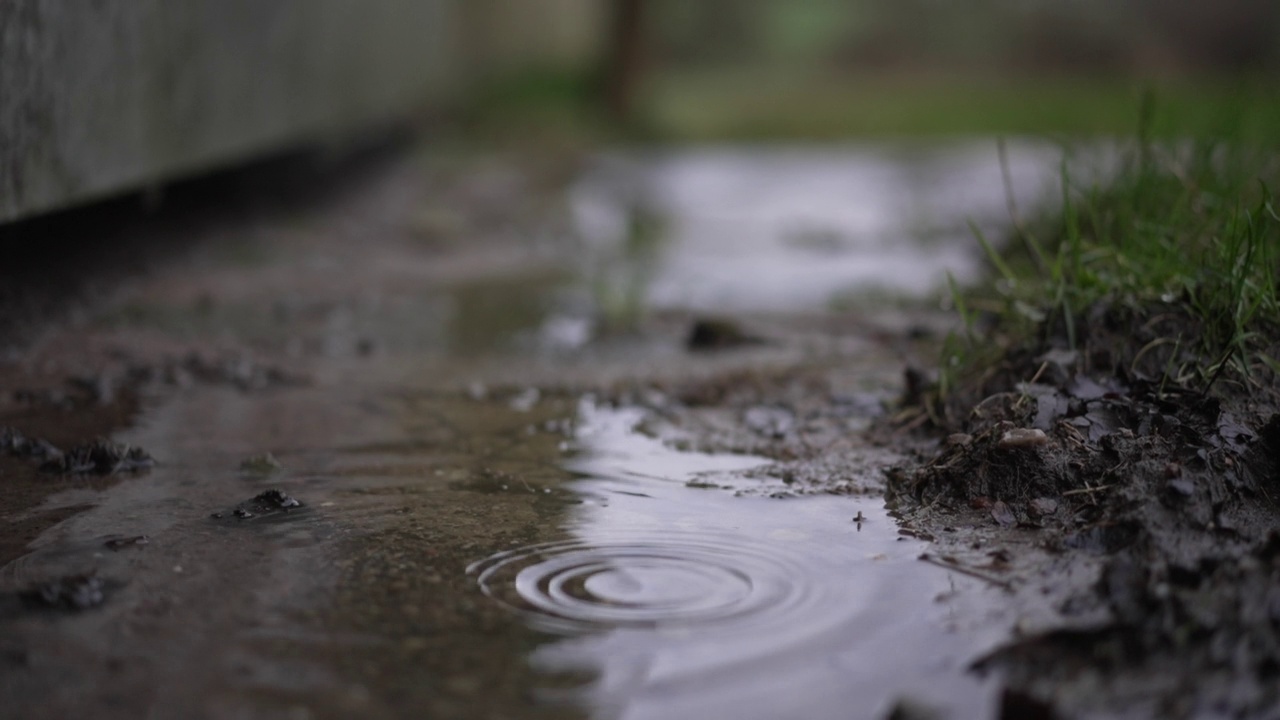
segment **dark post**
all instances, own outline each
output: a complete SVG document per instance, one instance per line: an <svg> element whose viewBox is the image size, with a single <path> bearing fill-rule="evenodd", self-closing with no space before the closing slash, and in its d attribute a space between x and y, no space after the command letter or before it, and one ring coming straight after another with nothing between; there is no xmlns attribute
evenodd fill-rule
<svg viewBox="0 0 1280 720"><path fill-rule="evenodd" d="M632 119L646 61L645 47L647 38L644 5L648 0L614 0L611 5L610 30L610 42L605 79L604 97L609 114L620 123Z"/></svg>

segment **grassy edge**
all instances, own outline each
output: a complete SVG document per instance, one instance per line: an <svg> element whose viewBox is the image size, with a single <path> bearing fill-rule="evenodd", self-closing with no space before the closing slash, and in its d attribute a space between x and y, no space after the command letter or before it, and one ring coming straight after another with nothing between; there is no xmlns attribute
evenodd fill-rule
<svg viewBox="0 0 1280 720"><path fill-rule="evenodd" d="M949 291L961 325L943 344L938 382L924 409L936 426L949 426L968 401L980 400L980 390L1002 359L1013 353L1042 353L1050 349L1079 350L1088 318L1123 308L1136 320L1157 313L1176 314L1184 320L1185 331L1121 350L1132 370L1157 375L1161 388L1207 394L1225 377L1246 388L1265 389L1280 370L1276 349L1280 334L1280 206L1273 188L1280 179L1280 156L1274 144L1241 135L1204 136L1184 141L1157 139L1149 128L1154 102L1145 98L1138 132L1119 146L1117 170L1104 181L1080 181L1064 158L1060 171L1057 209L1025 221L1011 203L1012 233L999 248L974 227L974 235L993 269L994 281L976 288L958 288L952 280Z"/></svg>

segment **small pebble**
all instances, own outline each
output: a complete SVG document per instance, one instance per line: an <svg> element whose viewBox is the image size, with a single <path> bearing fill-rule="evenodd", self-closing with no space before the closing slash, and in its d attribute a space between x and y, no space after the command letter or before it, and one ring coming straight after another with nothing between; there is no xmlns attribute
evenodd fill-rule
<svg viewBox="0 0 1280 720"><path fill-rule="evenodd" d="M1037 517L1045 517L1054 514L1057 510L1058 506L1058 502L1051 498L1034 498L1028 504L1027 509L1030 514Z"/></svg>
<svg viewBox="0 0 1280 720"><path fill-rule="evenodd" d="M1030 428L1015 428L1004 432L997 445L1001 449L1010 449L1033 448L1043 446L1048 443L1048 437L1042 430Z"/></svg>
<svg viewBox="0 0 1280 720"><path fill-rule="evenodd" d="M150 541L148 535L140 535L138 536L123 538L113 538L104 542L104 545L111 550L119 550L125 547L147 545Z"/></svg>

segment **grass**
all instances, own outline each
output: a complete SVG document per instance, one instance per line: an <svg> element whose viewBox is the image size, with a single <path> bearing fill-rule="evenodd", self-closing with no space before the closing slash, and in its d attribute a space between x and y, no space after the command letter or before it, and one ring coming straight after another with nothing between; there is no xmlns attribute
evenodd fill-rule
<svg viewBox="0 0 1280 720"><path fill-rule="evenodd" d="M843 76L788 73L780 70L738 71L675 72L654 77L648 101L648 123L662 139L684 142L712 141L831 140L854 138L977 135L1120 136L1133 133L1134 108L1144 92L1154 89L1162 100L1147 122L1152 137L1170 138L1190 135L1280 136L1280 96L1271 80L1185 78L1161 82L1107 77L998 75L926 73L869 73Z"/></svg>
<svg viewBox="0 0 1280 720"><path fill-rule="evenodd" d="M1160 81L1094 76L1031 76L1006 73L903 71L839 74L765 65L724 69L656 68L647 76L634 117L621 126L602 110L599 74L589 69L529 69L480 85L464 107L462 126L488 143L520 141L542 143L549 137L562 144L589 145L612 141L676 143L742 141L821 141L897 137L918 138L975 135L1027 135L1061 137L1119 137L1133 132L1134 109L1144 92L1155 90L1162 100L1146 122L1152 138L1174 138L1194 135L1280 140L1280 95L1273 80L1258 78L1185 77Z"/></svg>
<svg viewBox="0 0 1280 720"><path fill-rule="evenodd" d="M1007 246L999 249L974 230L995 271L996 282L975 292L952 286L952 296L965 328L946 343L940 389L945 397L963 377L1011 347L1059 343L1078 350L1095 329L1087 325L1101 307L1124 309L1132 322L1140 324L1157 316L1177 318L1163 327L1177 328L1130 349L1129 363L1160 358L1162 381L1206 393L1224 375L1250 382L1259 368L1280 370L1272 348L1280 338L1280 206L1274 190L1280 186L1280 155L1276 145L1243 132L1191 140L1160 140L1152 131L1153 108L1146 104L1139 133L1121 148L1118 167L1102 181L1077 180L1065 159L1060 174L1060 193L1054 211L1026 222L1014 215L1015 230ZM984 311L998 318L1004 343L996 347L977 327Z"/></svg>

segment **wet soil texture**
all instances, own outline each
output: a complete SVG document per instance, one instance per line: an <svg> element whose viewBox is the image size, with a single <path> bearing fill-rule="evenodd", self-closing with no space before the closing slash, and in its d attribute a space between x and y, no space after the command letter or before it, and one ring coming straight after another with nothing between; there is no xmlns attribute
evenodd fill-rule
<svg viewBox="0 0 1280 720"><path fill-rule="evenodd" d="M1099 306L1089 311L1079 351L1067 351L1067 339L1049 331L1039 346L1018 347L982 380L971 382L942 412L953 433L936 449L923 450L924 465L896 468L889 486L907 526L949 535L939 546L967 555L964 545L1010 545L990 565L1014 593L1036 593L1056 604L1057 618L1025 626L1023 637L982 660L979 668L1004 671L1019 696L1060 714L1183 717L1274 717L1280 709L1280 562L1279 419L1274 377L1264 369L1250 378L1228 373L1190 385L1164 378L1165 368L1188 360L1174 342L1161 348L1160 335L1177 329L1193 348L1195 321L1171 304L1140 309ZM1030 567L1014 548L1033 542L1044 562Z"/></svg>
<svg viewBox="0 0 1280 720"><path fill-rule="evenodd" d="M999 659L1035 649L1013 641L1031 630L1067 627L1061 596L1096 586L1099 569L1134 541L1122 525L1080 539L1101 548L1084 565L1040 543L1044 528L1093 496L1053 485L1011 495L993 488L958 503L992 502L972 518L884 506L885 468L906 465L924 440L908 433L882 441L903 390L901 367L927 365L950 319L929 309L947 271L970 278L980 267L965 221L996 229L1007 204L994 142L947 146L607 153L588 157L414 153L324 172L288 172L289 182L219 185L218 201L176 201L152 213L117 212L23 227L6 279L0 424L9 428L0 462L0 696L12 717L459 717L779 718L990 717L1036 706L1047 670L1025 678ZM1045 390L1051 421L1042 439L1028 423L969 429L956 445L1031 456L1061 442L1057 427L1078 417L1111 429L1106 401L1082 414L1053 415L1075 390ZM1054 148L1012 147L1010 170L1027 203L1057 168ZM1103 573L1135 613L1153 603L1136 581L1128 565ZM1044 562L1068 573L1049 593L1029 591ZM913 483L912 500L928 503L945 481Z"/></svg>

